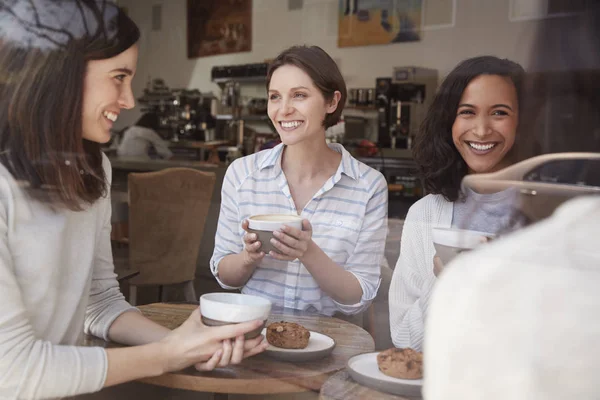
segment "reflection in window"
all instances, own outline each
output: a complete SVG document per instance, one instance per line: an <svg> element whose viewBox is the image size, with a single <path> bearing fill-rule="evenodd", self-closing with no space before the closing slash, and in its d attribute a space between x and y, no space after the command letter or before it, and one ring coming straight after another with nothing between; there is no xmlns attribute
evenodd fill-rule
<svg viewBox="0 0 600 400"><path fill-rule="evenodd" d="M580 159L576 160L558 160L549 162L537 167L525 175L524 181L574 185L595 186L600 188L600 159L596 160Z"/></svg>

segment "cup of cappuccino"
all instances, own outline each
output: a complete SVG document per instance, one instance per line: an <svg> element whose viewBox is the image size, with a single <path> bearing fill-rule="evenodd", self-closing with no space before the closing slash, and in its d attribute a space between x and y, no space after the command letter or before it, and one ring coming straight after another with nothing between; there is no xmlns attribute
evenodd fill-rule
<svg viewBox="0 0 600 400"><path fill-rule="evenodd" d="M274 231L279 230L285 225L301 230L302 230L302 217L294 214L264 214L260 215L255 215L248 218L249 224L249 232L256 234L261 244L260 250L267 254L271 251L279 252L272 244L270 240L274 238L273 233Z"/></svg>

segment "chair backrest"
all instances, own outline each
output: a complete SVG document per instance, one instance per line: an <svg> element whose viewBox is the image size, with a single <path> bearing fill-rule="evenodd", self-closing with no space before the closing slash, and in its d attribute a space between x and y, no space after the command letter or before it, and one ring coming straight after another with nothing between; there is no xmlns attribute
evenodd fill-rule
<svg viewBox="0 0 600 400"><path fill-rule="evenodd" d="M158 172L140 173L130 173L128 178L130 202L129 213L129 232L130 266L139 270L140 274L131 281L137 285L164 285L184 282L194 279L198 254L209 209L216 178L214 173L185 168L170 168Z"/></svg>

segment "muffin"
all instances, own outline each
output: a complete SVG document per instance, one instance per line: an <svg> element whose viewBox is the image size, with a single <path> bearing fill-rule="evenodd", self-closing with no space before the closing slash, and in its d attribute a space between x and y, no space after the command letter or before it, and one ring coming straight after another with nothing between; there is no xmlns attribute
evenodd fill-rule
<svg viewBox="0 0 600 400"><path fill-rule="evenodd" d="M405 379L421 379L423 376L423 353L414 350L410 348L406 348L402 349L398 348L391 348L381 352L377 356L377 361L379 369L382 373L394 378Z"/></svg>
<svg viewBox="0 0 600 400"><path fill-rule="evenodd" d="M285 322L274 322L268 326L266 337L268 342L272 345L280 348L291 349L303 349L307 347L311 333L305 328L297 323Z"/></svg>

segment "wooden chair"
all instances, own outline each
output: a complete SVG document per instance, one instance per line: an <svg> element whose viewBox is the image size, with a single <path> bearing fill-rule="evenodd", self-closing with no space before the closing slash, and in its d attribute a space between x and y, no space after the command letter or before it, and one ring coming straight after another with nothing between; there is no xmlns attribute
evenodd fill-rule
<svg viewBox="0 0 600 400"><path fill-rule="evenodd" d="M158 172L140 173L130 173L128 177L130 208L129 206L129 255L131 268L139 270L139 274L129 280L130 302L134 306L137 301L137 286L159 285L160 300L164 301L162 289L164 285L184 284L184 294L187 302L197 302L193 284L200 245L216 179L215 174L187 168L170 168Z"/></svg>

